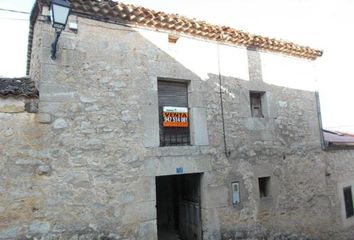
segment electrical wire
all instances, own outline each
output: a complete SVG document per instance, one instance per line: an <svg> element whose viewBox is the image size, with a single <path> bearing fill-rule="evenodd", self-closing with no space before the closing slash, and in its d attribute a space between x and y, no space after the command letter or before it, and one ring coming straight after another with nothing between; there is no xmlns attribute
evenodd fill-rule
<svg viewBox="0 0 354 240"><path fill-rule="evenodd" d="M217 45L217 50L218 68L219 87L220 103L221 112L222 122L223 137L224 143L224 149L226 157L229 157L230 155L230 151L229 153L227 144L225 127L224 106L223 99L222 78L221 73L220 54L220 50L218 42Z"/></svg>
<svg viewBox="0 0 354 240"><path fill-rule="evenodd" d="M14 13L29 14L31 14L29 12L19 11L18 10L6 9L0 8L0 11L5 11Z"/></svg>

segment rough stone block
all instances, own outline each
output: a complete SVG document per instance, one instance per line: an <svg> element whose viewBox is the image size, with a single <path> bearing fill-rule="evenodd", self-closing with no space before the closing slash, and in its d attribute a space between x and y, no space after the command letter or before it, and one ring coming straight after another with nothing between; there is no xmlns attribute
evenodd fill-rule
<svg viewBox="0 0 354 240"><path fill-rule="evenodd" d="M38 111L38 102L36 101L28 101L30 102L26 102L25 107L26 112L31 113L37 113Z"/></svg>
<svg viewBox="0 0 354 240"><path fill-rule="evenodd" d="M248 57L249 75L249 79L252 81L262 81L262 67L261 56L259 52L255 50L249 50L247 51Z"/></svg>
<svg viewBox="0 0 354 240"><path fill-rule="evenodd" d="M152 220L156 219L156 214L155 201L148 201L144 202L140 202L131 204L127 204L123 206L124 212L121 219L123 225L127 224L136 223Z"/></svg>
<svg viewBox="0 0 354 240"><path fill-rule="evenodd" d="M66 121L62 118L60 118L56 119L53 123L53 128L56 129L62 129L67 127L68 125Z"/></svg>
<svg viewBox="0 0 354 240"><path fill-rule="evenodd" d="M190 92L188 96L189 107L198 107L205 108L206 104L206 92L202 92L199 90L191 92Z"/></svg>
<svg viewBox="0 0 354 240"><path fill-rule="evenodd" d="M39 113L38 115L37 113L37 118L38 122L43 123L44 123L48 124L52 122L52 118L51 114L47 113Z"/></svg>
<svg viewBox="0 0 354 240"><path fill-rule="evenodd" d="M150 222L145 222L140 224L139 226L138 235L138 239L142 239L157 240L157 226L156 221L148 221Z"/></svg>
<svg viewBox="0 0 354 240"><path fill-rule="evenodd" d="M198 155L196 156L180 156L153 158L146 158L144 162L144 172L145 176L151 176L172 175L177 174L177 168L183 168L183 174L191 173L206 172L211 170L211 161L210 156L206 155Z"/></svg>
<svg viewBox="0 0 354 240"><path fill-rule="evenodd" d="M209 186L205 192L205 194L203 197L203 206L207 208L211 208L226 207L230 205L231 199L230 195L231 189L230 189L229 189L225 186ZM230 183L230 188L231 188L231 184Z"/></svg>
<svg viewBox="0 0 354 240"><path fill-rule="evenodd" d="M97 99L92 97L84 96L80 96L80 101L84 103L93 103L97 101Z"/></svg>
<svg viewBox="0 0 354 240"><path fill-rule="evenodd" d="M49 102L41 100L38 105L39 105L39 111L42 113L46 113L51 114L55 116L56 116L58 112L62 109L63 105L63 103L61 102Z"/></svg>
<svg viewBox="0 0 354 240"><path fill-rule="evenodd" d="M191 132L192 144L195 145L208 145L209 143L209 139L207 121L207 113L206 108L197 108L193 107L195 108L191 108L191 119L190 117L191 123Z"/></svg>
<svg viewBox="0 0 354 240"><path fill-rule="evenodd" d="M46 164L42 164L44 165L39 165L36 171L38 175L49 175L51 174L51 170L52 170L50 166Z"/></svg>
<svg viewBox="0 0 354 240"><path fill-rule="evenodd" d="M56 92L52 92L50 91L48 92L41 92L40 99L41 101L56 102L62 102L74 99L74 98L76 95L76 93L71 91Z"/></svg>
<svg viewBox="0 0 354 240"><path fill-rule="evenodd" d="M45 234L49 232L50 228L50 226L49 222L36 220L34 221L33 221L29 228L30 232L35 234L36 233Z"/></svg>
<svg viewBox="0 0 354 240"><path fill-rule="evenodd" d="M0 112L7 113L15 113L24 112L25 108L25 104L24 99L20 98L21 99L11 98L4 98L6 99L0 98Z"/></svg>
<svg viewBox="0 0 354 240"><path fill-rule="evenodd" d="M20 227L18 226L14 226L9 228L1 230L0 231L0 239L15 239L17 236L18 232L20 229Z"/></svg>
<svg viewBox="0 0 354 240"><path fill-rule="evenodd" d="M159 146L160 142L159 137L159 126L158 107L155 105L149 105L147 106L143 106L142 111L143 124L144 134L143 138L144 146L147 147L155 147Z"/></svg>

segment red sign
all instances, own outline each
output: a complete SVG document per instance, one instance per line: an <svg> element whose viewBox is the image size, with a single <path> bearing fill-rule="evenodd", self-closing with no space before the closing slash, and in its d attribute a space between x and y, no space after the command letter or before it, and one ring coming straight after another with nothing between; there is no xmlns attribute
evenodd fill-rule
<svg viewBox="0 0 354 240"><path fill-rule="evenodd" d="M188 110L187 108L175 107L164 107L163 110L163 126L166 127L187 127L189 126L188 121Z"/></svg>

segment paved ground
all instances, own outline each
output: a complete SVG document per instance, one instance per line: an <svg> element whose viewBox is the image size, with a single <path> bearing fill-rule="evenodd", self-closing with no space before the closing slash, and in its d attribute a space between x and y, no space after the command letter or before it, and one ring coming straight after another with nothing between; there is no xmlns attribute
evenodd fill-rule
<svg viewBox="0 0 354 240"><path fill-rule="evenodd" d="M177 233L173 231L169 231L165 230L166 231L159 231L158 236L158 240L181 240Z"/></svg>

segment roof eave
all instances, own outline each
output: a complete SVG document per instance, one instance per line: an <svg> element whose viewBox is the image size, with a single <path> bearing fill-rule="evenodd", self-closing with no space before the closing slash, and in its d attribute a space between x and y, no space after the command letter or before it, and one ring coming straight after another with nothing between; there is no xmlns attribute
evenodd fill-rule
<svg viewBox="0 0 354 240"><path fill-rule="evenodd" d="M314 60L323 55L323 51L294 43L276 39L248 33L229 27L213 25L205 22L180 16L176 14L169 14L155 11L141 7L137 7L133 5L129 5L119 2L113 2L109 0L98 1L92 0L84 2L80 0L71 0L70 3L72 6L72 13L83 17L111 23L138 26L153 29L161 29L172 32L209 40L235 45L250 47L255 46L257 50L261 50L278 53L311 60ZM27 66L26 74L29 75L30 70L33 36L34 26L43 5L49 6L49 0L36 0L31 13L31 17L28 41ZM108 13L102 14L95 11L90 11L90 5L93 5L95 8L100 7ZM143 14L145 21L140 21L136 15ZM186 24L189 27L185 28ZM85 5L83 9L82 5ZM111 15L107 14L111 12ZM180 27L178 24L182 24Z"/></svg>

